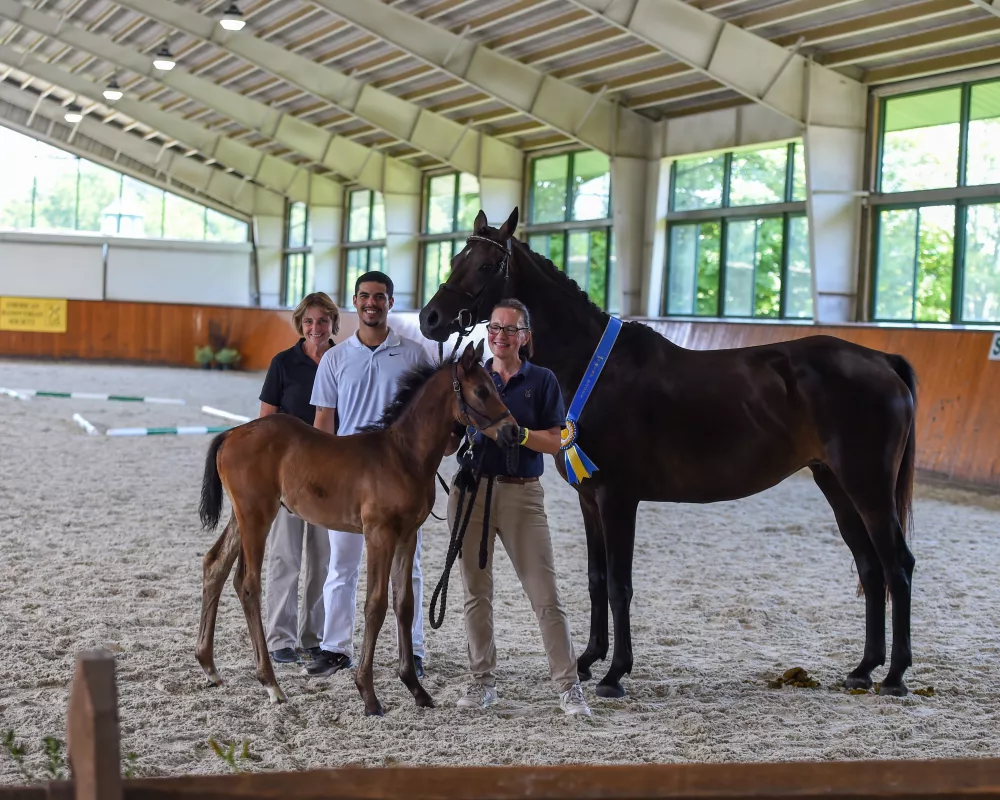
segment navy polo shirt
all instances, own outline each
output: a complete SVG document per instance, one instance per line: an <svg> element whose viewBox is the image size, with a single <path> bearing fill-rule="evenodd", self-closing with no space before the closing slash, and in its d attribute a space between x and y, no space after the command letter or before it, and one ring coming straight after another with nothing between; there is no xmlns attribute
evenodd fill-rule
<svg viewBox="0 0 1000 800"><path fill-rule="evenodd" d="M278 408L279 412L294 415L310 425L314 424L315 408L310 402L318 365L303 350L304 337L297 344L273 357L265 378L259 399L263 402Z"/></svg>
<svg viewBox="0 0 1000 800"><path fill-rule="evenodd" d="M504 385L501 376L492 370L493 359L489 359L485 366L493 379L501 398L520 426L533 430L546 430L553 427L561 427L565 421L565 413L561 390L553 373L545 368L523 360L520 370ZM512 473L507 469L505 453L494 441L477 432L475 439L475 454L478 458L480 448L486 447L483 457L483 474L516 477L540 477L544 471L543 454L521 445L518 460L518 469Z"/></svg>

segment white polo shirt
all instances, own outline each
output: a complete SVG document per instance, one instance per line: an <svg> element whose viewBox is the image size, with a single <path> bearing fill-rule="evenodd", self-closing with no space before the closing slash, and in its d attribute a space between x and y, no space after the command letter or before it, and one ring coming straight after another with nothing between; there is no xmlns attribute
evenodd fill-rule
<svg viewBox="0 0 1000 800"><path fill-rule="evenodd" d="M357 432L360 428L377 422L386 407L394 397L400 377L416 365L433 363L426 350L417 342L399 335L390 328L386 340L374 351L360 341L356 333L324 354L318 366L310 402L315 407L336 408L339 419L338 435L349 435Z"/></svg>

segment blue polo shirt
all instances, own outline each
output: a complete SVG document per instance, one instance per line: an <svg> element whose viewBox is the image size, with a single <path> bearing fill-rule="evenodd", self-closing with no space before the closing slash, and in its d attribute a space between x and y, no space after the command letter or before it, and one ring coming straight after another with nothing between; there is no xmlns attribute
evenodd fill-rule
<svg viewBox="0 0 1000 800"><path fill-rule="evenodd" d="M501 376L492 370L493 359L489 359L485 366L493 379L501 398L520 426L533 430L544 430L563 425L565 421L565 411L561 390L552 371L524 360L519 371L504 385ZM544 471L543 454L525 447L520 447L517 471L512 473L507 468L505 453L494 441L478 432L475 438L475 453L478 458L480 448L486 447L483 457L483 474L517 477L540 477Z"/></svg>

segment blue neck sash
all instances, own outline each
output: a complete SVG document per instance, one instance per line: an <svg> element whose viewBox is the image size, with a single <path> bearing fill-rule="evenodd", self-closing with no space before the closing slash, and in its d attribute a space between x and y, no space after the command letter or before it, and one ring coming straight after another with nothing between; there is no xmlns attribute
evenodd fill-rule
<svg viewBox="0 0 1000 800"><path fill-rule="evenodd" d="M566 421L566 425L561 434L561 450L564 454L567 475L571 484L577 484L597 471L596 467L575 443L579 432L578 420L610 354L622 325L622 321L612 315L571 403Z"/></svg>

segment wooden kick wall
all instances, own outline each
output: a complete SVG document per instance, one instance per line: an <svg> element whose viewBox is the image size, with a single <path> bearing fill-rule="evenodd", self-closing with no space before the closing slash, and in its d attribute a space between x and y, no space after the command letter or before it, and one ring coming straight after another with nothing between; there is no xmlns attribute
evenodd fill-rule
<svg viewBox="0 0 1000 800"><path fill-rule="evenodd" d="M1000 361L987 360L993 332L956 329L925 329L860 325L824 326L761 323L676 321L667 319L643 319L645 323L681 346L693 349L721 349L780 341L820 333L837 336L873 348L906 356L918 374L918 467L946 478L1000 488ZM134 362L192 367L194 346L207 343L210 321L230 330L229 342L243 353L243 369L264 370L275 353L297 341L288 310L100 301L68 301L68 331L64 334L0 331L0 356ZM357 322L354 314L344 314L339 340L350 334Z"/></svg>

